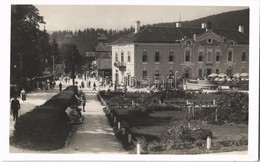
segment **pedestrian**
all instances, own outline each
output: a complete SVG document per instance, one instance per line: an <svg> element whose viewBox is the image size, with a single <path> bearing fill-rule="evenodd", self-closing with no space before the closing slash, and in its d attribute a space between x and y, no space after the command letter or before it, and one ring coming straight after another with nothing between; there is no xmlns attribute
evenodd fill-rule
<svg viewBox="0 0 260 162"><path fill-rule="evenodd" d="M11 102L11 112L13 116L13 121L16 121L18 117L18 111L20 108L20 103L18 99L17 101L17 96L14 96L14 98Z"/></svg>
<svg viewBox="0 0 260 162"><path fill-rule="evenodd" d="M53 85L51 80L50 82L49 80L49 85L50 89L54 88L51 86Z"/></svg>
<svg viewBox="0 0 260 162"><path fill-rule="evenodd" d="M23 102L26 100L26 93L23 87L20 94L20 95Z"/></svg>
<svg viewBox="0 0 260 162"><path fill-rule="evenodd" d="M78 105L82 105L81 104L82 101L80 95L81 97L82 91L83 90L79 90L77 94L75 94L76 102L77 100Z"/></svg>
<svg viewBox="0 0 260 162"><path fill-rule="evenodd" d="M62 90L62 83L60 81L59 86L60 93Z"/></svg>
<svg viewBox="0 0 260 162"><path fill-rule="evenodd" d="M89 81L88 84L89 88L91 88L91 81Z"/></svg>
<svg viewBox="0 0 260 162"><path fill-rule="evenodd" d="M53 79L53 81L52 84L53 82L52 87L55 88L56 83Z"/></svg>
<svg viewBox="0 0 260 162"><path fill-rule="evenodd" d="M84 82L82 80L81 85L82 89L84 89Z"/></svg>
<svg viewBox="0 0 260 162"><path fill-rule="evenodd" d="M45 88L46 93L48 89L48 84L46 82L44 86Z"/></svg>
<svg viewBox="0 0 260 162"><path fill-rule="evenodd" d="M94 81L93 87L93 91L96 91L96 83Z"/></svg>
<svg viewBox="0 0 260 162"><path fill-rule="evenodd" d="M80 97L81 97L82 104L83 110L83 112L85 112L86 98L86 96L84 92L82 92Z"/></svg>

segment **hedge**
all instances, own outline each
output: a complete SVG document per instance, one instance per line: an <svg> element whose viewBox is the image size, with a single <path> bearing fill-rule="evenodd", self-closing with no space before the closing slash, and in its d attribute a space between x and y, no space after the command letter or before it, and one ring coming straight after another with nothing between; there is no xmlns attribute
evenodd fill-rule
<svg viewBox="0 0 260 162"><path fill-rule="evenodd" d="M198 119L205 120L211 123L217 123L220 124L228 122L229 123L243 123L247 124L248 122L248 115L249 105L248 101L249 101L248 95L247 93L237 92L222 92L222 94L216 99L217 107L217 116L218 121L216 122L215 121L216 109L214 108L202 108L202 111L201 111L195 115L197 120Z"/></svg>
<svg viewBox="0 0 260 162"><path fill-rule="evenodd" d="M69 118L65 111L68 107L76 103L75 97L74 96L77 92L77 86L70 86L63 91L53 97L42 105L34 108L33 110L19 117L16 122L14 128L15 128L11 143L24 148L38 150L52 150L61 148L64 146L69 133L72 127L69 123Z"/></svg>

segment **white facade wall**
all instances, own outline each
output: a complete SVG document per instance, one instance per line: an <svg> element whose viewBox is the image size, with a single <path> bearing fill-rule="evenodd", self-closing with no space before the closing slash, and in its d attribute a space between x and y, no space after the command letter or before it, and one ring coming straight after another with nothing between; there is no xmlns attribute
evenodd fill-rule
<svg viewBox="0 0 260 162"><path fill-rule="evenodd" d="M134 48L135 50L134 44L130 44L126 45L113 45L112 48L112 78L113 84L115 81L115 74L118 73L118 78L119 84L122 83L124 83L124 77L125 77L129 76L130 78L134 76L134 69L135 71L134 64L134 59L135 61L134 52ZM126 68L125 70L121 70L113 64L116 62L116 53L118 56L118 62L122 63L121 59L121 55L122 51L124 54L124 63L126 64ZM130 54L130 63L128 60L128 54Z"/></svg>

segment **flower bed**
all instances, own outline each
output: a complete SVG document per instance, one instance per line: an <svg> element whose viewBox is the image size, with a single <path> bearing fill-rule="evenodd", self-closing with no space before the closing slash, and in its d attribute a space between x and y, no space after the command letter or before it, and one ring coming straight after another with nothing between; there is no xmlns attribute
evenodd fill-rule
<svg viewBox="0 0 260 162"><path fill-rule="evenodd" d="M18 118L15 124L15 128L11 143L21 147L30 149L39 150L50 150L62 148L65 144L68 135L71 130L71 125L68 123L69 119L65 111L71 105L75 104L74 96L77 91L77 86L71 86L66 89L53 97L42 105L35 108L31 111L25 114Z"/></svg>

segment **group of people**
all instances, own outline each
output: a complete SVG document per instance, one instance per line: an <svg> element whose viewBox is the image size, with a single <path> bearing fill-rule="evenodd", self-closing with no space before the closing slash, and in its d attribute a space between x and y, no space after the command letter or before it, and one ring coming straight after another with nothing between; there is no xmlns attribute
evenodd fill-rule
<svg viewBox="0 0 260 162"><path fill-rule="evenodd" d="M76 104L71 105L66 111L70 119L70 123L73 124L79 124L83 123L84 116L83 118L81 111L85 112L86 98L86 97L85 93L80 90L79 90L77 94L75 95L76 103ZM81 106L82 106L82 109L78 107Z"/></svg>
<svg viewBox="0 0 260 162"><path fill-rule="evenodd" d="M97 89L96 90L97 86L97 85L95 81L93 81L93 84L92 83L89 79L87 82L86 80L86 87L88 88L92 88L92 85L93 85L93 91L96 91ZM84 89L85 87L85 82L82 80L79 85L77 81L76 80L76 85L78 85L79 89Z"/></svg>

